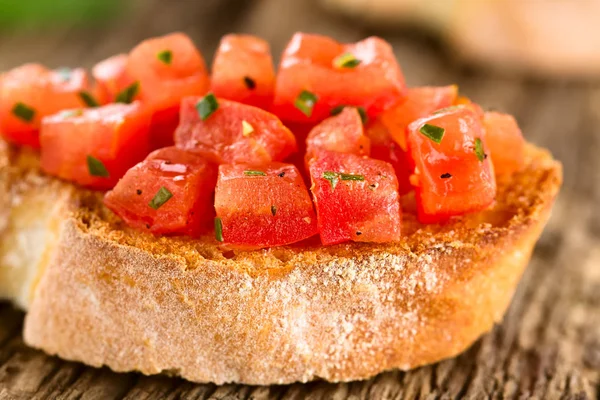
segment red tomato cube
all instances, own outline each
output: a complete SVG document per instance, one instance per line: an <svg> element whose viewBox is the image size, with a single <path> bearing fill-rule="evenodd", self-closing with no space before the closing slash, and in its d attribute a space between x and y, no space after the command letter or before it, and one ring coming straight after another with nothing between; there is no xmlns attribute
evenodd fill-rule
<svg viewBox="0 0 600 400"><path fill-rule="evenodd" d="M63 69L52 71L38 64L27 64L10 71L3 75L0 88L0 132L5 139L17 144L30 146L35 148L39 148L39 129L42 118L64 109L81 107L83 103L78 93L88 90L88 81L86 72L82 69Z"/></svg>
<svg viewBox="0 0 600 400"><path fill-rule="evenodd" d="M312 129L307 138L307 143L306 160L307 162L320 150L334 151L344 153L350 153L362 156L370 154L370 141L368 137L364 135L363 124L359 113L357 109L353 107L344 107L338 115L327 118Z"/></svg>
<svg viewBox="0 0 600 400"><path fill-rule="evenodd" d="M132 79L128 77L126 69L128 57L126 54L119 54L108 58L96 64L92 70L92 75L96 82L96 91L97 101L101 104L105 104L116 101L117 96L131 84L133 83Z"/></svg>
<svg viewBox="0 0 600 400"><path fill-rule="evenodd" d="M219 174L215 196L215 206L217 217L215 224L217 240L222 241L234 247L248 249L269 247L290 244L303 240L317 234L317 224L312 202L302 178L294 165L275 162L256 167L245 164L219 166Z"/></svg>
<svg viewBox="0 0 600 400"><path fill-rule="evenodd" d="M321 152L310 163L310 171L312 183L311 189L317 212L318 224L321 240L324 245L349 241L368 242L388 242L400 240L401 214L399 200L398 185L393 168L390 164L382 161L345 153Z"/></svg>
<svg viewBox="0 0 600 400"><path fill-rule="evenodd" d="M275 74L269 44L264 40L252 35L243 35L229 34L222 38L214 59L212 70L211 91L217 97L235 101L265 109L269 109L272 103L275 83Z"/></svg>
<svg viewBox="0 0 600 400"><path fill-rule="evenodd" d="M188 97L183 100L181 106L181 122L176 132L175 138L177 147L190 151L198 152L213 162L220 164L235 163L245 163L257 165L274 161L281 161L296 150L296 144L294 136L281 122L276 116L256 107L222 99L217 99L211 94L202 98L196 97Z"/></svg>
<svg viewBox="0 0 600 400"><path fill-rule="evenodd" d="M423 87L409 88L405 99L395 106L379 115L378 119L387 129L396 142L406 151L406 129L410 123L417 119L425 117L437 110L448 107L454 104L458 94L458 87L455 85L440 87Z"/></svg>
<svg viewBox="0 0 600 400"><path fill-rule="evenodd" d="M380 160L390 163L393 167L398 181L398 186L399 194L403 195L413 190L413 188L410 182L410 177L413 173L413 168L411 164L407 153L392 137L388 130L379 119L376 119L369 123L365 130L366 135L369 137L371 145L371 157Z"/></svg>
<svg viewBox="0 0 600 400"><path fill-rule="evenodd" d="M151 143L153 147L163 147L173 144L173 134L178 124L180 101L187 96L196 96L205 94L208 90L210 83L204 59L188 36L182 33L174 33L165 36L149 39L142 42L130 52L127 63L127 73L134 81L139 82L139 98L154 111L151 132Z"/></svg>
<svg viewBox="0 0 600 400"><path fill-rule="evenodd" d="M167 147L153 152L143 161L131 168L112 190L105 195L104 204L123 219L130 226L157 234L184 234L196 236L211 229L214 214L213 203L213 195L217 177L217 167L205 160L202 156L172 147Z"/></svg>
<svg viewBox="0 0 600 400"><path fill-rule="evenodd" d="M137 102L130 104L111 104L96 108L68 110L43 118L40 132L41 146L41 167L46 173L95 189L111 189L127 170L148 155L148 134L150 117Z"/></svg>
<svg viewBox="0 0 600 400"><path fill-rule="evenodd" d="M397 103L405 95L405 81L399 66L395 59L391 46L381 38L371 37L353 44L341 44L327 37L309 34L297 33L293 37L283 54L276 83L273 112L285 121L308 122L318 122L328 117L332 109L345 105L360 106L364 108L369 117L373 117Z"/></svg>
<svg viewBox="0 0 600 400"><path fill-rule="evenodd" d="M495 112L486 112L484 118L484 124L486 132L486 142L490 151L495 172L498 174L509 174L518 171L523 168L525 155L525 141L521 131L515 119L511 115Z"/></svg>
<svg viewBox="0 0 600 400"><path fill-rule="evenodd" d="M410 157L415 168L416 194L419 220L424 223L441 222L452 216L486 209L493 203L496 193L496 185L493 168L484 139L484 129L480 118L472 108L465 106L456 106L416 121L409 125L407 137Z"/></svg>

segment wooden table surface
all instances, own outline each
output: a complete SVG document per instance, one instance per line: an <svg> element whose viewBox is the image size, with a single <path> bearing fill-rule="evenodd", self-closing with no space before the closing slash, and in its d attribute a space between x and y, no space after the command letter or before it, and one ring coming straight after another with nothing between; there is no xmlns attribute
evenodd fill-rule
<svg viewBox="0 0 600 400"><path fill-rule="evenodd" d="M144 38L180 29L192 36L207 58L212 54L221 35L232 31L256 33L271 42L275 54L279 54L292 33L299 30L331 35L341 40L352 41L370 34L383 34L393 45L410 85L459 83L461 91L486 107L514 113L528 140L549 148L564 165L565 183L549 223L503 322L459 357L409 372L387 372L367 381L336 385L322 382L271 387L196 385L178 379L114 373L107 369L97 369L47 356L24 345L21 335L23 314L7 304L0 305L0 399L297 399L362 398L385 399L483 398L600 399L600 83L549 80L532 77L504 77L461 66L439 42L416 33L382 33L362 28L357 23L326 14L310 0L161 0L135 0L133 12L104 27L83 30L73 27L64 27L44 34L0 32L0 71L28 61L40 61L52 66L90 66L99 59L130 48Z"/></svg>

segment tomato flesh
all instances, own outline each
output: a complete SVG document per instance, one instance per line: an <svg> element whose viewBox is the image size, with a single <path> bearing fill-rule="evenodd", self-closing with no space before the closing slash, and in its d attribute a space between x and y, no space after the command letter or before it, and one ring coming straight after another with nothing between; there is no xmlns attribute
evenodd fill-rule
<svg viewBox="0 0 600 400"><path fill-rule="evenodd" d="M212 197L217 177L217 167L205 160L202 156L172 147L168 147L154 151L144 160L129 170L112 191L107 193L104 200L105 205L127 222L130 226L157 234L185 234L197 236L211 228L214 214ZM162 203L159 193L169 193L173 196Z"/></svg>
<svg viewBox="0 0 600 400"><path fill-rule="evenodd" d="M368 242L383 242L396 241L400 239L401 215L399 202L398 185L393 168L390 163L346 153L320 152L310 163L310 171L312 183L311 189L317 212L318 224L321 240L324 245L349 241Z"/></svg>
<svg viewBox="0 0 600 400"><path fill-rule="evenodd" d="M354 107L344 107L340 114L327 118L312 129L307 138L306 162L308 162L315 154L319 150L334 151L344 153L349 153L368 156L370 153L370 141L368 137L364 135L363 124L359 112Z"/></svg>
<svg viewBox="0 0 600 400"><path fill-rule="evenodd" d="M441 222L452 216L486 209L493 203L496 193L496 185L492 163L487 155L488 148L485 142L483 125L478 115L471 107L457 106L418 120L408 126L408 144L410 157L415 168L416 194L419 220L424 223ZM444 129L443 136L439 144L424 134L427 130L426 125ZM478 141L482 147L478 153Z"/></svg>
<svg viewBox="0 0 600 400"><path fill-rule="evenodd" d="M211 91L218 97L251 105L268 110L272 104L275 82L275 74L269 44L264 40L252 35L243 35L229 34L222 38L213 62L211 82Z"/></svg>
<svg viewBox="0 0 600 400"><path fill-rule="evenodd" d="M188 36L182 33L174 33L165 36L149 39L142 42L130 52L127 62L127 73L133 81L139 82L139 99L155 113L153 117L151 131L151 145L156 148L168 146L173 144L173 134L178 124L180 102L185 97L205 94L208 90L210 83L204 59Z"/></svg>
<svg viewBox="0 0 600 400"><path fill-rule="evenodd" d="M345 105L360 106L364 108L369 117L373 117L397 103L404 96L405 88L404 78L390 45L380 38L371 37L353 44L341 44L328 37L301 33L294 35L283 54L276 83L273 112L285 121L306 122L318 122L328 117L332 109ZM318 97L314 106L303 112L294 104L304 90ZM361 63L352 67L342 67L338 63L344 55L349 55Z"/></svg>
<svg viewBox="0 0 600 400"><path fill-rule="evenodd" d="M137 102L132 104L111 104L96 108L69 110L43 118L40 132L41 150L41 167L46 173L95 189L111 189L127 170L148 155L148 134L150 119L149 114L142 109L140 104ZM101 162L109 173L108 177L92 175L88 166L88 156L92 156Z"/></svg>
<svg viewBox="0 0 600 400"><path fill-rule="evenodd" d="M88 81L86 72L82 69L72 69L50 70L38 64L26 64L8 72L2 76L0 91L0 132L5 139L16 144L39 148L39 131L42 118L64 109L76 108L84 105L78 93L88 89ZM20 112L16 108L20 108Z"/></svg>
<svg viewBox="0 0 600 400"><path fill-rule="evenodd" d="M222 227L222 237L224 242L233 247L248 249L285 245L300 241L317 234L317 224L312 202L305 185L296 167L290 164L275 162L256 167L245 164L223 165L219 166L219 176L215 196L215 208Z"/></svg>
<svg viewBox="0 0 600 400"><path fill-rule="evenodd" d="M495 172L498 174L509 174L518 171L523 168L525 155L525 141L521 131L515 119L510 115L497 112L486 112L484 118L484 124L486 132L486 142L490 150Z"/></svg>
<svg viewBox="0 0 600 400"><path fill-rule="evenodd" d="M175 138L177 147L202 154L208 159L218 164L239 163L245 163L257 165L274 161L281 161L296 150L296 144L294 136L281 122L277 117L264 110L251 106L223 99L218 99L218 109L203 121L196 106L206 98L188 97L181 102L181 122L176 132Z"/></svg>
<svg viewBox="0 0 600 400"><path fill-rule="evenodd" d="M96 82L96 93L97 99L100 104L106 104L115 101L116 97L133 82L127 75L127 60L128 58L126 54L119 54L108 58L96 64L92 70L92 75Z"/></svg>

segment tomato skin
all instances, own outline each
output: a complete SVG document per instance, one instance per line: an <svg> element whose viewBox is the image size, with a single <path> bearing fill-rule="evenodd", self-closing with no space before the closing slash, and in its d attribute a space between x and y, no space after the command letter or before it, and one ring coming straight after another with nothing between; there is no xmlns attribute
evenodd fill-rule
<svg viewBox="0 0 600 400"><path fill-rule="evenodd" d="M218 99L218 109L205 120L201 120L195 105L203 98L195 97L188 97L183 99L180 114L181 122L175 134L175 139L177 147L202 154L208 159L218 164L237 163L244 163L258 165L269 162L283 160L297 149L294 136L281 122L277 117L264 110L251 106L223 99ZM252 126L253 132L244 137L242 121L245 121Z"/></svg>
<svg viewBox="0 0 600 400"><path fill-rule="evenodd" d="M298 33L293 36L282 57L276 82L273 112L285 121L304 122L318 122L328 117L332 109L338 106L349 105L364 107L369 117L374 117L395 104L402 99L405 93L405 82L400 68L395 59L391 46L381 38L371 37L353 44L341 44L326 36ZM311 115L307 116L294 106L295 99L305 90L315 94L318 98ZM341 68L334 66L334 59L347 53L351 53L362 62L354 68Z"/></svg>
<svg viewBox="0 0 600 400"><path fill-rule="evenodd" d="M209 230L212 225L214 213L212 196L217 177L217 167L205 160L202 156L172 147L167 147L153 152L143 161L131 168L112 190L105 195L104 204L123 219L129 226L156 234L184 234L196 236ZM163 186L172 193L172 197L156 210L148 205Z"/></svg>
<svg viewBox="0 0 600 400"><path fill-rule="evenodd" d="M204 59L188 36L182 33L173 33L168 35L145 40L133 49L129 54L126 71L128 76L134 81L139 82L139 99L156 114L152 119L151 136L151 145L155 148L162 147L173 144L173 135L179 121L179 108L181 100L187 96L197 96L205 94L209 90L210 82ZM170 63L165 63L159 59L158 54L164 51L171 51L172 55Z"/></svg>
<svg viewBox="0 0 600 400"><path fill-rule="evenodd" d="M370 141L368 137L364 135L364 131L362 121L359 113L356 108L350 107L344 107L340 114L325 119L311 130L307 138L306 163L320 150L334 151L344 153L350 153L362 156L368 156L370 153Z"/></svg>
<svg viewBox="0 0 600 400"><path fill-rule="evenodd" d="M127 62L128 58L127 54L117 54L97 63L92 70L92 75L96 82L96 95L100 104L106 104L114 101L118 94L122 92L128 86L134 81L127 75Z"/></svg>
<svg viewBox="0 0 600 400"><path fill-rule="evenodd" d="M410 177L414 171L413 167L410 162L408 154L392 137L388 129L384 126L380 120L376 119L368 124L364 131L369 138L371 145L371 157L375 159L384 161L389 163L393 166L398 182L399 195L403 195L412 191L413 188L410 182Z"/></svg>
<svg viewBox="0 0 600 400"><path fill-rule="evenodd" d="M0 89L0 131L5 139L16 144L39 148L39 130L42 118L64 109L81 107L83 104L78 94L81 90L87 90L88 86L87 73L82 69L72 69L65 79L65 73L50 70L38 64L25 64L6 73L2 77ZM16 103L21 103L34 110L33 118L29 121L22 120L15 115L12 110Z"/></svg>
<svg viewBox="0 0 600 400"><path fill-rule="evenodd" d="M310 163L310 171L312 183L311 189L317 212L318 224L321 240L324 245L340 243L348 241L373 242L387 242L400 240L401 212L399 202L398 185L393 168L389 163L346 153L338 153L321 151ZM364 181L346 180L338 179L334 189L330 180L324 178L324 172L344 173L364 176Z"/></svg>
<svg viewBox="0 0 600 400"><path fill-rule="evenodd" d="M418 120L408 126L408 144L410 157L415 168L417 208L419 221L426 223L441 222L452 216L483 210L493 204L496 193L496 185L493 168L485 141L485 132L478 114L469 106L457 106ZM426 123L446 129L442 140L439 145L419 131ZM476 139L480 139L485 153L484 158L481 162L475 151Z"/></svg>
<svg viewBox="0 0 600 400"><path fill-rule="evenodd" d="M312 202L307 189L296 167L289 164L275 162L256 167L245 164L223 165L219 166L219 176L215 196L215 209L221 221L224 242L231 247L246 249L253 249L291 244L308 238L317 234L317 224ZM265 176L247 175L246 171L261 171Z"/></svg>
<svg viewBox="0 0 600 400"><path fill-rule="evenodd" d="M94 189L111 189L127 170L145 157L148 152L148 134L150 118L138 102L130 104L110 104L102 107L67 111L46 117L42 121L40 133L41 149L41 167L48 174ZM102 162L111 175L107 178L90 175L87 163L87 155L91 155ZM64 115L72 111L78 111L82 114L78 116Z"/></svg>
<svg viewBox="0 0 600 400"><path fill-rule="evenodd" d="M520 170L524 167L525 149L525 141L521 131L514 117L510 115L497 112L486 112L484 116L484 124L486 132L486 142L490 150L495 172L498 174L510 174Z"/></svg>
<svg viewBox="0 0 600 400"><path fill-rule="evenodd" d="M268 110L272 104L275 82L275 74L269 44L263 39L250 35L229 34L222 38L213 62L211 82L211 92L218 97L247 104ZM251 80L246 82L247 78Z"/></svg>

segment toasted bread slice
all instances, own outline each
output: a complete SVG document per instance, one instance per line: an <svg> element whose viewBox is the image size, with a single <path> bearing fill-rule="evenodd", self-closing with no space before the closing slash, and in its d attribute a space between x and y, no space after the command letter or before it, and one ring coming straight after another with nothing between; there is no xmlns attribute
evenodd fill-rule
<svg viewBox="0 0 600 400"><path fill-rule="evenodd" d="M296 245L251 252L225 251L211 236L196 240L179 237L156 237L130 229L101 205L101 196L39 174L35 155L0 146L0 182L8 195L0 198L0 293L28 310L24 334L26 343L58 356L96 366L106 365L116 371L140 371L145 374L170 373L197 382L268 384L313 380L344 381L367 378L389 368L409 369L459 354L501 319L547 219L561 183L561 166L546 152L528 144L526 169L510 178L500 178L497 202L493 210L454 219L445 225L421 225L414 219L414 199L404 198L404 233L402 242L383 244L352 243L323 247L315 240Z"/></svg>

